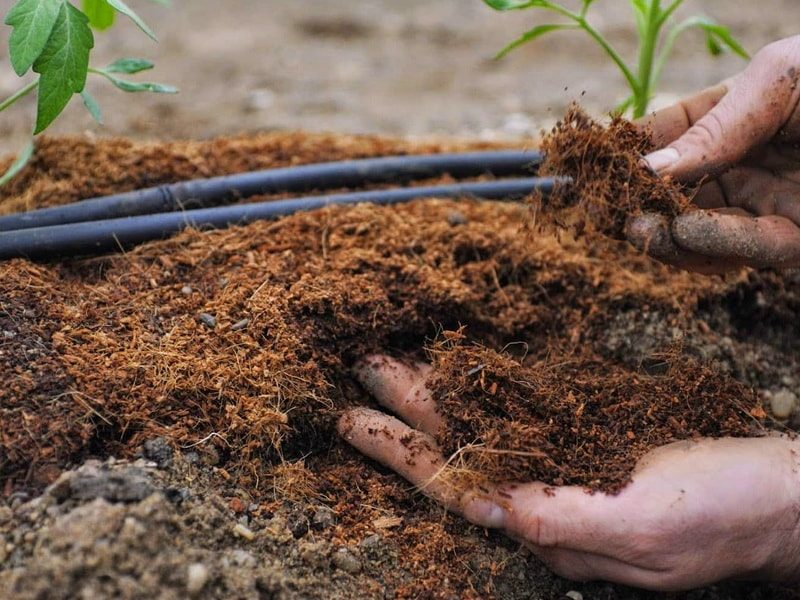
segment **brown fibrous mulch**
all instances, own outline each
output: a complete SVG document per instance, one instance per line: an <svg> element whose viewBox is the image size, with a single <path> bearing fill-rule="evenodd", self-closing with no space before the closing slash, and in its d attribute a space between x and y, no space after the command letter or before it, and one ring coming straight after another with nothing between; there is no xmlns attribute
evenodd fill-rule
<svg viewBox="0 0 800 600"><path fill-rule="evenodd" d="M343 409L372 402L350 374L353 363L367 353L386 352L413 360L434 359L441 372L436 389L454 433L446 448L495 480L518 475L611 490L623 484L636 458L657 443L702 434L741 434L760 417L752 392L714 364L694 364L667 352L663 373L652 375L622 354L649 335L646 346L669 350L663 331L683 330L700 345L730 335L746 367L767 383L782 374L770 368L791 361L795 350L777 344L768 355L753 340L777 341L771 321L779 315L780 327L797 322L797 282L762 274L722 281L671 271L618 242L519 231L529 214L526 206L505 203L430 199L393 207L360 206L328 209L221 231L190 231L119 255L49 264L17 260L0 263L0 495L37 490L88 456L135 457L145 441L161 435L187 454L198 453L210 464L221 491L231 487L265 505L314 501L331 505L342 517L333 534L337 543L356 544L375 533L377 519L396 524L379 532L398 547L400 567L386 572L400 597L490 597L499 593L492 580L505 571L492 552L505 542L448 517L391 473L377 469L339 441L332 426ZM256 137L143 145L126 140L44 139L34 162L13 185L0 191L0 214L192 177L220 175L248 169L404 152L470 150L486 144L416 143L367 137L275 133ZM547 460L463 452L475 441L501 449L521 447ZM591 444L572 465L566 454L581 438ZM444 333L465 326L459 344L441 345ZM656 325L640 334L630 334L627 319ZM609 461L600 479L588 473L590 461ZM475 408L476 419L468 419L458 399ZM726 400L740 391L740 407Z"/></svg>
<svg viewBox="0 0 800 600"><path fill-rule="evenodd" d="M569 182L558 185L547 199L541 200L542 212L582 234L585 229L623 240L627 219L645 212L652 212L674 217L692 208L687 189L672 180L658 176L644 164L642 157L653 149L648 131L619 116L614 116L607 125L592 118L577 105L573 105L551 131L544 135L540 147L545 156L540 174L568 178Z"/></svg>
<svg viewBox="0 0 800 600"><path fill-rule="evenodd" d="M449 467L467 483L486 481L493 483L537 481L555 486L578 485L592 491L617 492L629 483L637 461L653 449L675 441L705 437L749 437L763 434L766 414L756 393L745 385L675 353L664 354L661 375L631 371L595 357L578 354L524 364L505 353L463 341L463 332L448 332L430 351L436 373L429 385L444 421L436 439L449 458Z"/></svg>

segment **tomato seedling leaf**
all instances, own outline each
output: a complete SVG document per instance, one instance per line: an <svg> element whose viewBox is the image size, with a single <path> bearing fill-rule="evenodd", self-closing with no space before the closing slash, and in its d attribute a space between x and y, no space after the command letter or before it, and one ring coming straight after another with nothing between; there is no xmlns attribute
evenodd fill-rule
<svg viewBox="0 0 800 600"><path fill-rule="evenodd" d="M104 76L117 88L127 92L147 92L169 94L174 94L180 91L174 86L151 82L133 82L115 77L101 70L96 71Z"/></svg>
<svg viewBox="0 0 800 600"><path fill-rule="evenodd" d="M538 7L550 8L553 4L553 3L546 0L483 0L486 4L495 10L502 11L517 10Z"/></svg>
<svg viewBox="0 0 800 600"><path fill-rule="evenodd" d="M89 92L88 90L84 89L81 93L81 95L84 105L94 120L101 125L104 124L102 113L99 105L93 96Z"/></svg>
<svg viewBox="0 0 800 600"><path fill-rule="evenodd" d="M114 24L116 13L115 9L105 0L83 0L83 12L87 16L92 27L100 31L108 29Z"/></svg>
<svg viewBox="0 0 800 600"><path fill-rule="evenodd" d="M88 69L89 53L94 44L94 38L85 15L68 2L62 2L56 21L44 49L33 65L34 71L40 74L39 85L37 119L34 135L40 133L63 111L73 94L81 92L84 88Z"/></svg>
<svg viewBox="0 0 800 600"><path fill-rule="evenodd" d="M157 41L157 37L154 33L139 15L132 10L123 0L106 0L112 7L122 14L128 17L148 36L155 41Z"/></svg>
<svg viewBox="0 0 800 600"><path fill-rule="evenodd" d="M49 38L63 4L65 0L19 0L8 13L4 22L14 28L9 38L9 51L11 63L17 75L21 76L25 74L42 52Z"/></svg>
<svg viewBox="0 0 800 600"><path fill-rule="evenodd" d="M511 42L498 52L495 58L500 59L516 48L541 36L554 31L570 29L578 29L580 26L573 24L545 24L533 28Z"/></svg>
<svg viewBox="0 0 800 600"><path fill-rule="evenodd" d="M133 74L154 68L154 63L145 59L135 58L121 58L110 64L103 70L108 73L116 73Z"/></svg>

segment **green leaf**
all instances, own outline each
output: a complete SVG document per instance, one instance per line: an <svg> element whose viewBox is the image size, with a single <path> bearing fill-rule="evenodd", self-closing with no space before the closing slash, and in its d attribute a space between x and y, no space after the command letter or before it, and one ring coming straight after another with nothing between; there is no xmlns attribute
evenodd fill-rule
<svg viewBox="0 0 800 600"><path fill-rule="evenodd" d="M706 31L706 45L709 52L712 56L718 56L724 53L724 48L714 36L710 33Z"/></svg>
<svg viewBox="0 0 800 600"><path fill-rule="evenodd" d="M631 95L617 105L612 112L613 115L624 115L628 109L632 107L635 101L635 95Z"/></svg>
<svg viewBox="0 0 800 600"><path fill-rule="evenodd" d="M494 57L500 59L516 48L543 35L553 31L569 29L578 29L579 25L569 24L546 24L535 27L526 32L519 37L508 44Z"/></svg>
<svg viewBox="0 0 800 600"><path fill-rule="evenodd" d="M31 138L24 148L20 151L15 160L4 174L0 178L0 187L11 181L17 174L19 174L32 158L35 148L35 143L33 138Z"/></svg>
<svg viewBox="0 0 800 600"><path fill-rule="evenodd" d="M106 0L112 7L122 14L130 18L141 30L155 41L158 41L154 33L144 21L122 0Z"/></svg>
<svg viewBox="0 0 800 600"><path fill-rule="evenodd" d="M107 66L103 71L110 73L118 73L133 74L154 68L155 65L151 62L145 59L135 58L121 58Z"/></svg>
<svg viewBox="0 0 800 600"><path fill-rule="evenodd" d="M150 0L151 2L164 6L170 7L173 5L172 4L171 0Z"/></svg>
<svg viewBox="0 0 800 600"><path fill-rule="evenodd" d="M105 30L111 27L114 23L116 12L106 0L83 0L83 12L87 16L92 27L98 30Z"/></svg>
<svg viewBox="0 0 800 600"><path fill-rule="evenodd" d="M495 10L502 11L517 10L535 7L549 7L553 6L553 3L546 0L483 0L485 4Z"/></svg>
<svg viewBox="0 0 800 600"><path fill-rule="evenodd" d="M115 77L104 70L98 69L95 71L107 78L113 85L122 90L128 92L148 92L168 94L177 94L179 90L174 86L150 82L133 82Z"/></svg>
<svg viewBox="0 0 800 600"><path fill-rule="evenodd" d="M5 24L14 27L9 39L9 52L12 65L17 75L21 76L25 74L42 52L47 42L63 4L63 0L18 0L5 17Z"/></svg>
<svg viewBox="0 0 800 600"><path fill-rule="evenodd" d="M729 29L709 17L703 15L691 17L680 23L669 35L676 38L680 33L689 29L696 28L700 29L705 32L707 47L712 55L717 55L728 49L744 59L749 59L749 54L732 35Z"/></svg>
<svg viewBox="0 0 800 600"><path fill-rule="evenodd" d="M63 2L52 31L42 52L33 65L34 71L40 74L39 84L37 122L34 134L38 134L49 126L67 105L73 94L81 92L84 88L88 69L89 53L94 44L94 39L86 16L68 2Z"/></svg>
<svg viewBox="0 0 800 600"><path fill-rule="evenodd" d="M98 103L92 95L85 88L81 93L84 105L95 121L101 125L104 124L102 113Z"/></svg>
<svg viewBox="0 0 800 600"><path fill-rule="evenodd" d="M716 54L720 53L727 48L735 54L744 59L749 59L749 54L733 36L727 27L717 24L710 24L702 26L706 33L710 49L713 42L714 49L718 50ZM716 53L712 49L712 54Z"/></svg>

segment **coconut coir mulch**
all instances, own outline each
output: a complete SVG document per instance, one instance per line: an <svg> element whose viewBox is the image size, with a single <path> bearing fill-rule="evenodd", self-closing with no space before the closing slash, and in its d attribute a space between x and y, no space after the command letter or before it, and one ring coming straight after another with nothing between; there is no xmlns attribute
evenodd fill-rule
<svg viewBox="0 0 800 600"><path fill-rule="evenodd" d="M612 490L624 481L636 457L657 443L698 434L744 434L759 414L753 394L718 369L673 362L665 374L644 373L639 365L663 364L663 358L616 352L621 336L628 345L674 351L672 331L687 331L697 349L717 334L698 318L699 311L715 310L722 323L749 321L742 304L730 299L767 289L769 278L712 280L669 271L620 244L520 233L528 209L510 204L428 200L390 208L363 206L325 210L218 232L190 232L116 256L43 266L20 260L0 264L0 422L0 474L3 494L34 489L54 479L62 467L90 456L134 456L145 441L161 434L180 447L212 456L217 479L259 498L271 496L277 504L312 498L330 503L344 517L336 533L341 542L356 541L376 530L376 522L391 513L393 525L381 532L397 543L402 557L398 596L483 597L497 593L492 582L504 572L503 563L476 566L485 546L452 517L446 518L391 474L377 471L338 441L331 427L342 407L371 402L350 376L350 365L367 352L384 351L421 360L426 345L442 371L437 392L457 434L448 447L457 452L484 436L483 443L508 444L507 434L525 423L525 437L551 452L583 438L592 445L586 460L609 460L599 480L576 467L568 478L545 462L502 461L472 464L497 470L488 476L532 475L554 483L573 482ZM0 211L50 204L192 176L385 153L475 148L448 144L415 145L372 138L277 134L211 142L141 145L125 141L50 140L43 143L36 162L0 200ZM464 326L467 337L461 345L437 346L443 332ZM562 420L532 432L530 416L562 414ZM620 326L621 321L656 323L639 336ZM797 297L778 278L771 284L777 299ZM476 419L465 419L461 401L476 408ZM796 315L796 304L782 307Z"/></svg>
<svg viewBox="0 0 800 600"><path fill-rule="evenodd" d="M653 149L649 134L620 116L613 117L609 124L604 124L590 117L578 105L573 105L549 133L543 137L540 148L547 158L541 167L541 174L571 179L568 184L558 185L551 197L541 202L550 218L581 232L588 226L590 231L623 240L627 218L652 211L672 218L691 209L690 191L673 181L659 176L645 167L641 158Z"/></svg>
<svg viewBox="0 0 800 600"><path fill-rule="evenodd" d="M460 474L461 480L488 479L494 482L541 481L555 485L579 485L588 489L616 493L629 482L637 461L654 448L677 440L704 437L747 437L762 434L765 415L755 391L673 352L662 357L665 371L660 377L634 372L598 359L578 356L555 360L552 356L525 366L511 357L483 347L460 343L460 332L450 332L448 341L440 342L430 350L437 373L429 385L438 401L444 424L436 439Z"/></svg>
<svg viewBox="0 0 800 600"><path fill-rule="evenodd" d="M348 366L362 354L385 348L417 353L438 329L466 325L474 339L500 344L522 340L540 346L532 355L559 361L580 346L577 373L585 382L555 385L565 373L554 373L549 385L530 378L507 398L502 419L460 415L459 434L446 436L453 451L476 435L490 446L513 438L514 449L530 446L549 452L584 433L573 433L575 392L590 408L581 416L589 436L593 427L606 428L602 419L626 404L647 407L674 400L678 412L703 380L715 380L695 402L714 406L692 414L726 417L714 430L708 417L650 436L648 422L620 423L623 443L609 441L609 453L603 455L601 438L592 441L600 450L565 479L562 467L546 461L527 469L507 458L497 460L497 477L534 476L549 483L572 482L613 490L624 482L637 457L655 444L696 434L744 434L751 423L748 411L756 405L719 374L676 369L658 388L648 382L619 384L637 374L592 366L591 341L603 332L584 327L584 318L608 310L603 306L621 293L669 303L710 285L680 274L659 290L648 278L666 271L618 247L570 248L546 236L532 241L514 235L520 208L495 204L428 202L388 210L371 207L326 211L214 233L188 232L166 242L144 246L126 255L51 266L15 261L2 265L3 367L12 376L4 389L0 468L8 481L30 478L91 452L123 452L158 434L187 444L207 440L231 457L231 466L249 482L259 481L260 472L286 455L304 454L330 443L330 425L338 410L360 396L348 374ZM266 135L243 148L232 142L154 146L132 153L127 142L74 142L68 152L45 141L35 164L25 172L0 207L19 207L14 189L35 205L61 202L64 180L78 187L80 197L107 193L124 175L133 187L194 175L234 171L255 166L247 157L258 152L258 167L405 151L401 144L372 139ZM596 142L601 128L574 111L565 122L586 136L587 147L618 154L642 140L620 120ZM447 381L459 382L464 375L438 352L438 363L451 365ZM564 163L566 149L554 149L564 133L550 137L547 146ZM449 388L444 406L457 407L461 385ZM196 157L194 169L182 170L183 160L164 160L173 155ZM569 419L541 428L540 421L563 411ZM551 413L537 413L536 402L552 395ZM500 382L515 379L502 368L496 375ZM528 370L548 374L547 363ZM594 170L576 177L583 182Z"/></svg>

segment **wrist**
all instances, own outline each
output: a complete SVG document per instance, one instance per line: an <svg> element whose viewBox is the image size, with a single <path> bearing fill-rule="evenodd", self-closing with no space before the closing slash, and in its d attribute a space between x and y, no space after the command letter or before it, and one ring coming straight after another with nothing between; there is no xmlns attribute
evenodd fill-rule
<svg viewBox="0 0 800 600"><path fill-rule="evenodd" d="M775 520L771 523L765 523L764 528L770 539L768 557L759 570L758 579L779 582L793 582L800 581L800 439L789 439L781 436L782 448L775 457L777 463L782 467L776 469L776 476L782 479L779 489L784 489L784 495L776 505Z"/></svg>

